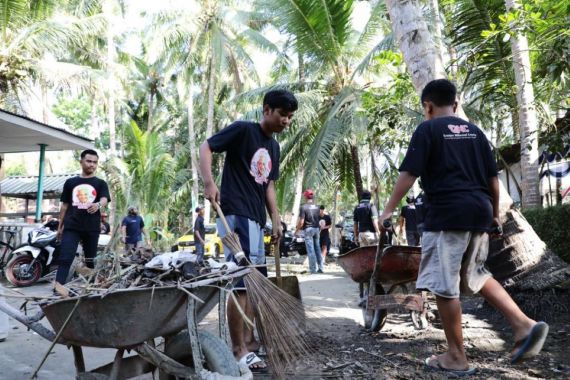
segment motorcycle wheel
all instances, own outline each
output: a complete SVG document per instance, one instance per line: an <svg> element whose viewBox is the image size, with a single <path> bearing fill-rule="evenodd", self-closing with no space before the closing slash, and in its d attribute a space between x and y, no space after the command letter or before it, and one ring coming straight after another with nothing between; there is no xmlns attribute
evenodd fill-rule
<svg viewBox="0 0 570 380"><path fill-rule="evenodd" d="M24 287L32 285L41 278L42 272L42 264L36 260L31 267L30 265L35 260L30 253L24 253L14 257L8 262L5 272L8 280L12 285L19 287Z"/></svg>

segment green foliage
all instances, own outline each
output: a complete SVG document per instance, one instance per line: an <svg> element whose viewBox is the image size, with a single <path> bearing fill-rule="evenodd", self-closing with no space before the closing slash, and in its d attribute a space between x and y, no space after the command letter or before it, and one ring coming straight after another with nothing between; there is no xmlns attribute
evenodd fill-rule
<svg viewBox="0 0 570 380"><path fill-rule="evenodd" d="M16 163L18 164L11 165L7 167L5 172L6 176L19 176L26 175L26 168L24 164L22 163Z"/></svg>
<svg viewBox="0 0 570 380"><path fill-rule="evenodd" d="M568 239L568 233L570 230L570 204L561 205L547 208L541 208L524 210L523 213L526 218L540 238L544 241L551 250L567 262L570 263L570 239Z"/></svg>
<svg viewBox="0 0 570 380"><path fill-rule="evenodd" d="M68 126L70 127L75 131L84 134L87 132L91 124L91 105L87 98L83 97L77 98L66 98L60 97L57 101L52 110L57 117Z"/></svg>

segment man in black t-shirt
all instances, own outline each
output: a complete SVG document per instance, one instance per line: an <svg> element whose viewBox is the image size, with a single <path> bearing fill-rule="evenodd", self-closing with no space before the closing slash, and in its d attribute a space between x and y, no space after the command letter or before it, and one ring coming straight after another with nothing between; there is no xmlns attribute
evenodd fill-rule
<svg viewBox="0 0 570 380"><path fill-rule="evenodd" d="M371 203L371 192L368 190L363 190L360 197L360 202L355 208L353 213L354 227L353 225L354 233L354 238L355 242L363 246L374 245L378 244L378 234L379 230L378 223L378 212L376 206Z"/></svg>
<svg viewBox="0 0 570 380"><path fill-rule="evenodd" d="M101 221L100 234L106 234L104 235L110 234L110 225L107 221L107 216L109 216L105 213L102 213L101 216Z"/></svg>
<svg viewBox="0 0 570 380"><path fill-rule="evenodd" d="M304 233L305 247L306 247L309 264L309 270L311 274L319 273L323 273L324 271L323 259L321 255L320 240L319 214L320 212L319 207L314 202L314 194L312 189L308 189L303 193L306 203L301 206L296 232L297 233L302 229Z"/></svg>
<svg viewBox="0 0 570 380"><path fill-rule="evenodd" d="M405 227L407 243L411 246L416 246L420 245L420 236L418 232L417 225L417 216L415 204L415 200L413 196L409 196L406 198L407 206L402 207L399 220L400 232Z"/></svg>
<svg viewBox="0 0 570 380"><path fill-rule="evenodd" d="M273 90L265 94L263 101L263 117L260 123L240 121L236 121L208 139L200 148L200 168L205 187L204 196L212 202L221 202L221 208L226 216L229 226L240 238L241 246L250 262L255 265L265 265L265 256L263 240L263 227L266 221L266 208L272 219L272 236L274 240L280 239L282 235L280 219L276 201L275 182L279 175L280 148L273 135L287 129L298 106L298 102L291 92L284 90ZM253 353L260 347L253 337L253 330L245 328L245 323L240 311L244 310L251 321L255 318L242 282L235 286L237 306L232 296L228 301L228 320L233 352L237 360L253 369L266 368L266 364ZM217 188L212 175L212 152L226 152L222 176L221 191ZM226 260L235 260L229 248L225 247ZM222 224L218 222L218 230L222 238L226 232ZM266 267L260 269L266 276Z"/></svg>
<svg viewBox="0 0 570 380"><path fill-rule="evenodd" d="M58 239L61 243L60 249L59 264L56 276L56 283L65 284L72 263L80 240L82 243L86 264L89 268L93 268L101 226L101 209L105 207L110 200L109 190L107 184L104 180L95 177L95 173L99 159L96 151L88 149L82 152L80 163L82 171L80 175L66 180L60 199L61 203L59 220L63 221L58 226Z"/></svg>
<svg viewBox="0 0 570 380"><path fill-rule="evenodd" d="M325 210L325 206L321 204L320 209L319 219L320 235L320 240L322 259L326 264L326 258L330 253L330 246L331 242L330 237L330 229L332 225L332 221L330 216Z"/></svg>
<svg viewBox="0 0 570 380"><path fill-rule="evenodd" d="M204 213L204 209L201 207L196 207L195 212L197 213L197 217L195 221L193 229L194 233L194 240L197 258L198 262L202 261L204 257L205 243L205 236Z"/></svg>
<svg viewBox="0 0 570 380"><path fill-rule="evenodd" d="M400 200L412 186L417 177L421 178L426 197L421 261L416 288L429 290L436 295L437 306L448 343L448 351L442 355L427 357L423 364L434 369L448 372L456 377L474 374L475 369L469 367L463 344L460 293L481 293L486 300L503 314L511 325L514 333L515 348L512 352L511 363L517 363L540 353L548 332L548 324L529 319L518 307L507 293L484 266L489 246L488 234L493 226L499 227L499 185L496 166L487 137L478 127L454 115L457 106L455 86L445 78L429 82L422 92L421 99L426 121L419 125L413 135L405 157L399 169L400 174L380 221L388 220Z"/></svg>

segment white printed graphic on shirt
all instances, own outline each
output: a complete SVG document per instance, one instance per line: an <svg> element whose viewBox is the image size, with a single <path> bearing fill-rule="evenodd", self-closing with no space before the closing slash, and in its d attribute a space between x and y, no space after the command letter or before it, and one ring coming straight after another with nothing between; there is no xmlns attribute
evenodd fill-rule
<svg viewBox="0 0 570 380"><path fill-rule="evenodd" d="M93 203L97 196L97 192L94 187L88 184L80 184L73 189L72 194L72 205L80 209L88 209Z"/></svg>
<svg viewBox="0 0 570 380"><path fill-rule="evenodd" d="M269 154L267 149L263 148L259 148L254 154L250 163L250 173L255 179L256 183L263 184L268 182L268 177L271 171L272 167L272 162Z"/></svg>
<svg viewBox="0 0 570 380"><path fill-rule="evenodd" d="M469 126L467 125L456 125L448 124L448 129L453 133L449 134L444 133L443 135L445 140L446 139L458 140L463 139L474 139L478 136L474 133L470 133Z"/></svg>

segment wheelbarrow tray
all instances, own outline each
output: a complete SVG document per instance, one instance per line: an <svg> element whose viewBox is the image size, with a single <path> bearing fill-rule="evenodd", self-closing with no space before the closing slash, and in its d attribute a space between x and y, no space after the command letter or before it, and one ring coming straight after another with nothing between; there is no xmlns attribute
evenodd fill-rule
<svg viewBox="0 0 570 380"><path fill-rule="evenodd" d="M97 294L84 297L77 307L61 336L59 342L72 345L106 348L126 348L137 345L155 337L171 335L187 328L187 306L188 294L174 286L117 290L104 295ZM237 280L246 273L244 272L200 282L204 285L184 288L204 302L197 302L195 321L201 321L219 302L219 287L225 284L219 280ZM59 331L77 303L78 298L71 298L40 305L45 315L55 332Z"/></svg>
<svg viewBox="0 0 570 380"><path fill-rule="evenodd" d="M421 248L413 246L393 245L384 249L382 258L378 264L378 283L404 283L414 281L417 279L418 272L421 259ZM350 277L355 282L362 283L370 281L374 269L377 246L361 246L337 257L337 262Z"/></svg>

